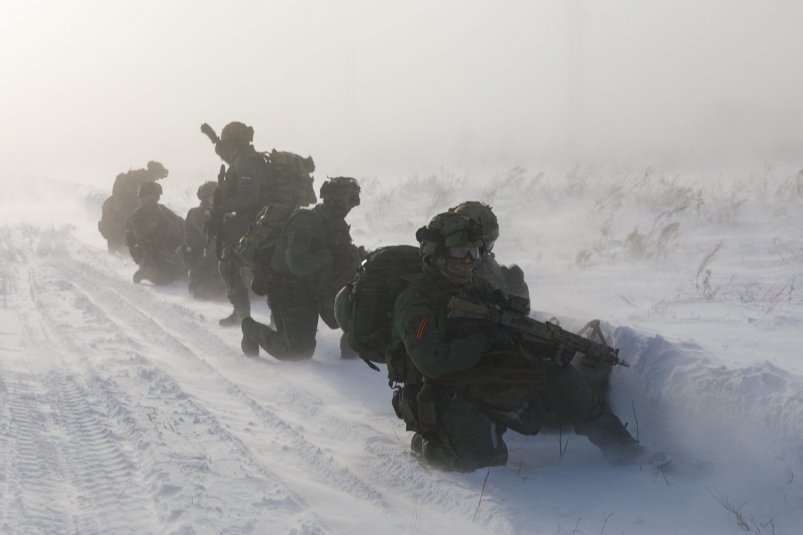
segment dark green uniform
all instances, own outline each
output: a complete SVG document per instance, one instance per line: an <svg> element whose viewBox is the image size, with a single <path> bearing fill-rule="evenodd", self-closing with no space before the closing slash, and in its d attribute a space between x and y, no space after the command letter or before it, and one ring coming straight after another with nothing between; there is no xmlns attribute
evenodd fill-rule
<svg viewBox="0 0 803 535"><path fill-rule="evenodd" d="M186 218L184 253L184 260L189 270L189 290L196 299L214 299L226 296L226 289L218 270L218 261L215 255L215 239L211 240L208 244L204 228L210 217L210 210L201 205L188 210Z"/></svg>
<svg viewBox="0 0 803 535"><path fill-rule="evenodd" d="M354 274L362 256L360 250L352 243L349 226L342 216L337 215L325 204L320 204L310 209L298 209L290 218L278 241L271 263L272 275L267 285L271 311L276 331L252 320L243 323L244 338L255 340L260 347L278 359L303 359L312 357L316 346L316 334L319 314L332 329L338 327L334 317L334 298L336 293Z"/></svg>
<svg viewBox="0 0 803 535"><path fill-rule="evenodd" d="M128 220L126 237L131 255L139 267L134 277L135 281L148 280L157 285L167 284L186 276L186 266L176 251L183 242L183 234L184 220L161 204L139 206Z"/></svg>
<svg viewBox="0 0 803 535"><path fill-rule="evenodd" d="M394 308L393 332L422 378L422 387L417 394L418 430L423 457L430 465L447 470L472 470L485 466L505 464L508 456L503 436L508 427L528 435L536 433L547 416L573 424L577 433L586 436L613 458L629 455L637 445L619 420L604 403L596 399L572 366L558 366L542 358L545 348L529 348L530 359L525 358L521 350L512 344L509 334L501 327L483 322L448 318L447 302L450 296L457 296L480 303L495 304L503 297L486 282L474 276L467 284L453 284L434 268L425 264L424 273L412 277L410 286L399 295Z"/></svg>
<svg viewBox="0 0 803 535"><path fill-rule="evenodd" d="M244 279L247 275L247 271L243 263L233 252L234 247L256 218L257 214L270 198L269 177L269 167L263 155L257 152L250 144L242 148L227 171L221 193L221 205L214 208L226 214L224 228L218 239L222 239L222 257L219 264L219 273L225 285L228 299L232 303L235 313L242 317L250 316L250 297L248 287Z"/></svg>

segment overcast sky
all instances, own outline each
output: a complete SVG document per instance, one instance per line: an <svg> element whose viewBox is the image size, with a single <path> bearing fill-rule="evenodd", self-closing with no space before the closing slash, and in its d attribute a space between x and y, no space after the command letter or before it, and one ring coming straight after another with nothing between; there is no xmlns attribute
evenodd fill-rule
<svg viewBox="0 0 803 535"><path fill-rule="evenodd" d="M0 5L0 118L4 134L0 149L2 181L19 176L54 176L73 179L110 180L119 172L157 158L176 176L200 181L212 178L219 162L198 127L205 120L218 130L228 121L239 120L255 127L257 149L275 148L314 155L320 174L348 174L360 177L432 172L441 169L501 168L609 160L633 163L767 161L803 162L803 31L803 2L792 0L667 0L441 1L330 0L259 1L235 0L1 0Z"/></svg>

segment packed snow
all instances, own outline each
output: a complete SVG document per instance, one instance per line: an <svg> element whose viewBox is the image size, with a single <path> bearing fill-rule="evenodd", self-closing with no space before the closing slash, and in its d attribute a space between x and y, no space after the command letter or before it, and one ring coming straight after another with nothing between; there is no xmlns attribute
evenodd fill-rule
<svg viewBox="0 0 803 535"><path fill-rule="evenodd" d="M239 330L219 328L217 321L231 310L226 302L194 302L182 282L164 287L132 284L133 261L108 254L96 227L102 201L112 188L55 179L6 177L0 207L0 533L423 533L660 534L803 533L803 365L801 358L803 311L803 173L798 168L768 165L757 170L563 169L445 172L413 177L362 177L362 203L349 217L355 242L367 247L414 242L414 231L436 213L467 199L489 202L500 218L501 236L495 250L501 263L518 263L525 271L537 315L555 316L570 329L596 317L629 366L614 369L611 405L643 443L674 457L665 471L642 466L611 467L593 446L567 429L528 438L508 431L509 464L466 474L437 472L422 466L409 452L410 435L392 411L386 378L358 360L339 360L338 334L321 323L315 357L300 363L242 356ZM194 203L194 185L167 178L162 202L183 216ZM254 297L254 317L267 322L267 304Z"/></svg>

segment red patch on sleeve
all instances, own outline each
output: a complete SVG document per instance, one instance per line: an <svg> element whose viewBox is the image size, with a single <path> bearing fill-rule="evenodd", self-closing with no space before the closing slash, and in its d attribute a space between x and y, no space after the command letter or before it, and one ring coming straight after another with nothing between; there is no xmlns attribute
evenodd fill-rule
<svg viewBox="0 0 803 535"><path fill-rule="evenodd" d="M429 319L426 315L421 317L416 332L416 339L420 341L423 339L424 333L429 322Z"/></svg>

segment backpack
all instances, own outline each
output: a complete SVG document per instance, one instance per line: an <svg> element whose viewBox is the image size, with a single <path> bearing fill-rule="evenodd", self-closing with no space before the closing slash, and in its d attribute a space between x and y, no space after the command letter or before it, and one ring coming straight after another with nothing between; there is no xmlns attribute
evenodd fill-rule
<svg viewBox="0 0 803 535"><path fill-rule="evenodd" d="M283 151L278 151L274 149L265 157L269 160L273 175L276 181L276 188L293 201L293 206L302 207L317 203L317 198L313 186L313 178L311 174L315 169L315 165L311 156L304 158L291 152Z"/></svg>
<svg viewBox="0 0 803 535"><path fill-rule="evenodd" d="M421 272L421 263L418 247L406 245L385 246L371 252L361 264L354 279L348 283L337 295L335 307L339 324L347 335L349 345L370 365L375 368L370 362L386 363L385 354L391 342L392 316L396 298L409 284L405 277Z"/></svg>
<svg viewBox="0 0 803 535"><path fill-rule="evenodd" d="M270 262L283 226L276 224L274 220L269 217L269 206L265 206L258 214L255 221L250 226L248 230L240 239L233 249L235 254L253 274L251 288L258 296L265 296L267 292L266 283L270 278Z"/></svg>
<svg viewBox="0 0 803 535"><path fill-rule="evenodd" d="M235 246L234 252L253 273L251 288L257 295L266 296L266 282L270 277L270 262L277 242L285 222L285 212L269 213L269 207L265 206L257 215L254 221ZM270 201L275 201L289 205L289 210L317 203L311 173L316 169L312 157L305 158L293 153L273 150L269 153L261 153L270 168L273 185Z"/></svg>

